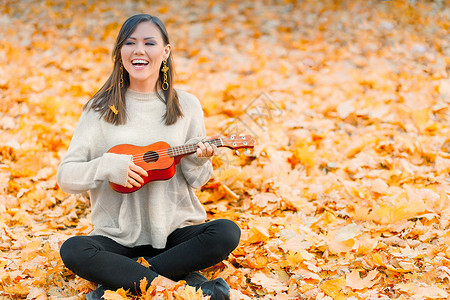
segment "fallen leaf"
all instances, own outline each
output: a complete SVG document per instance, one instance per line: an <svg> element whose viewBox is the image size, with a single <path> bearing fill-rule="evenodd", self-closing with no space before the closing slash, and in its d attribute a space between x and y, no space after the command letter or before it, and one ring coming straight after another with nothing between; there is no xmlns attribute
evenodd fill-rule
<svg viewBox="0 0 450 300"><path fill-rule="evenodd" d="M346 286L356 290L362 290L360 289L370 288L376 283L374 280L378 273L378 271L374 270L369 271L366 277L362 278L361 279L360 274L357 270L353 270L352 272L347 275L346 276Z"/></svg>
<svg viewBox="0 0 450 300"><path fill-rule="evenodd" d="M282 292L287 290L287 287L278 280L273 278L271 278L264 274L265 273L258 272L252 277L251 282L258 285L262 286L265 289L271 292L281 293Z"/></svg>

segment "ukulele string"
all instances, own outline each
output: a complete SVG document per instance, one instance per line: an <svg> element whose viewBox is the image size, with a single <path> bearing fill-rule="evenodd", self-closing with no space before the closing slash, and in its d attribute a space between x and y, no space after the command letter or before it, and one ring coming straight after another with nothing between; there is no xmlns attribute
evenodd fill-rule
<svg viewBox="0 0 450 300"><path fill-rule="evenodd" d="M199 147L195 144L188 144L190 145L185 145L161 149L165 152L162 153L157 151L150 151L134 153L130 153L133 157L133 162L148 162L148 160L158 160L159 158L172 157L182 155L188 153L183 153L186 151L186 147L188 148L189 152L194 153ZM219 147L224 145L223 138L219 138L215 139L205 140L201 142L208 142L215 145ZM156 153L154 154L144 155L150 152ZM173 150L180 147L180 150ZM194 149L189 149L193 147L197 147ZM171 149L173 153L169 153Z"/></svg>
<svg viewBox="0 0 450 300"><path fill-rule="evenodd" d="M176 154L176 152L172 150L172 153L169 153L169 149L164 149L164 152L152 151L154 153L147 155L144 154L151 151L144 152L146 153L130 154L133 156L133 162L137 163L138 162L147 162L153 160L157 160L162 158L171 157L175 157L182 154ZM195 150L191 152L195 152Z"/></svg>
<svg viewBox="0 0 450 300"><path fill-rule="evenodd" d="M186 151L186 148L190 149L196 147L194 151L195 152L199 147L195 144L188 144L190 145L185 145L176 147L172 147L164 149L163 148L164 153L168 152L166 153L168 154L163 154L159 155L157 151L152 151L156 153L157 154L151 154L147 156L144 155L149 152L151 151L142 152L144 153L139 153L131 154L133 157L133 162L145 162L145 160L139 158L135 159L135 156L141 157L139 156L145 157L156 158L158 161L158 158L170 156L171 156L168 151L172 149L172 154L177 153L175 152L182 151L180 152ZM215 145L219 147L223 146L223 142L221 138L216 138L218 139L212 139L201 142L208 142ZM135 187L131 188L119 187L122 189L124 189L128 191L132 190L136 190L140 189ZM174 150L174 148L180 148L180 150ZM178 156L176 155L171 155L174 156Z"/></svg>
<svg viewBox="0 0 450 300"><path fill-rule="evenodd" d="M174 150L174 148L183 147L187 147L189 151L191 147L198 147L194 149L192 149L194 153L199 147L195 144L189 144L191 145L186 145L175 147L174 147L163 149L163 153L156 151L149 151L137 153L132 153L133 158L133 162L146 162L149 160L157 159L161 158L179 156L175 153L181 151L179 150ZM222 141L219 139L211 139L213 140L208 140L203 142L208 142L213 144L217 146L221 146L222 145L216 143ZM152 153L148 155L144 155L149 152L153 152L157 154ZM169 154L169 150L171 150L172 148L172 155ZM187 149L182 149L181 152L185 151ZM137 157L136 159L133 157Z"/></svg>

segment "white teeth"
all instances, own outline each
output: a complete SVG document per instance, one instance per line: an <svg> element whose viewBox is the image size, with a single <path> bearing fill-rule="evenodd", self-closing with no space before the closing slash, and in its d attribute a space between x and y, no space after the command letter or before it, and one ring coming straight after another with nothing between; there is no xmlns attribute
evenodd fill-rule
<svg viewBox="0 0 450 300"><path fill-rule="evenodd" d="M148 62L144 60L138 59L134 59L136 60L132 60L132 64L148 64Z"/></svg>

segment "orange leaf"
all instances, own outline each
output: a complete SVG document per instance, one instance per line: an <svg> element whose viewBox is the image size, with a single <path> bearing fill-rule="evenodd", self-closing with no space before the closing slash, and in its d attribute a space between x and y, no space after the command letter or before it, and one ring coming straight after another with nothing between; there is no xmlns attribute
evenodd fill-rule
<svg viewBox="0 0 450 300"><path fill-rule="evenodd" d="M252 257L246 259L246 260L249 266L250 267L254 269L260 269L266 267L268 262L266 257L262 256L254 256Z"/></svg>
<svg viewBox="0 0 450 300"><path fill-rule="evenodd" d="M268 231L264 228L259 226L255 226L250 229L251 234L253 234L245 241L248 243L258 243L263 242L269 239L269 235Z"/></svg>
<svg viewBox="0 0 450 300"><path fill-rule="evenodd" d="M314 166L315 162L315 156L316 156L314 147L312 146L303 145L295 149L294 155L301 163L308 167L310 167Z"/></svg>
<svg viewBox="0 0 450 300"><path fill-rule="evenodd" d="M127 295L127 291L126 291L122 288L119 289L115 291L108 290L106 291L105 292L103 296L103 299L108 300L126 300L128 299Z"/></svg>
<svg viewBox="0 0 450 300"><path fill-rule="evenodd" d="M144 259L146 258L140 257L139 257L137 261L139 263L144 266L148 268L149 266L150 268L150 263L146 260Z"/></svg>
<svg viewBox="0 0 450 300"><path fill-rule="evenodd" d="M140 280L140 288L141 294L146 294L147 291L148 281L145 276L144 278Z"/></svg>
<svg viewBox="0 0 450 300"><path fill-rule="evenodd" d="M374 261L377 264L375 265L381 266L385 266L385 264L382 257L379 253L371 253L371 256Z"/></svg>
<svg viewBox="0 0 450 300"><path fill-rule="evenodd" d="M345 276L342 276L336 279L328 280L327 280L323 282L320 286L320 287L324 293L333 298L335 298L340 294L342 290L345 286Z"/></svg>

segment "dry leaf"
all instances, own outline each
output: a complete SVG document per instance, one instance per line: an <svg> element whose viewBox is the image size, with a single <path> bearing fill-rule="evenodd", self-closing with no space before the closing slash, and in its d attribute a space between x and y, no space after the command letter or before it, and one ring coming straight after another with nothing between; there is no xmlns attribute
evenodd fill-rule
<svg viewBox="0 0 450 300"><path fill-rule="evenodd" d="M226 147L213 159L214 177L197 193L210 219L233 219L242 229L240 245L223 262L202 271L209 278L223 277L236 292L236 298L317 299L446 299L450 292L448 271L450 210L450 166L448 56L448 17L441 1L371 1L359 6L352 1L282 1L262 2L252 6L244 1L200 1L196 5L171 1L158 3L132 2L124 9L123 1L112 0L106 5L88 5L83 1L65 1L63 5L54 5L53 1L18 1L4 0L0 6L2 34L0 49L0 265L1 297L16 299L81 299L96 285L73 275L63 264L59 255L59 247L69 236L90 234L91 230L89 196L64 194L56 184L56 169L68 147L84 105L103 83L111 70L110 49L121 25L131 11L154 11L168 27L176 66L175 88L185 90L197 96L205 112L205 124L208 135L252 134L257 140L253 153L236 155ZM145 280L139 285L146 292L136 300L193 298L202 296L193 290L158 278L149 285ZM117 299L127 298L126 294L110 291L108 295Z"/></svg>
<svg viewBox="0 0 450 300"><path fill-rule="evenodd" d="M273 292L280 293L287 290L287 287L280 282L279 280L272 278L269 277L263 273L259 272L254 275L251 280L252 283L257 284L261 286L265 289L270 292Z"/></svg>
<svg viewBox="0 0 450 300"><path fill-rule="evenodd" d="M354 270L346 276L346 286L347 286L353 289L359 290L367 288L371 288L376 282L374 280L376 276L379 273L375 270L369 271L366 277L362 278L361 279L360 274L358 271Z"/></svg>
<svg viewBox="0 0 450 300"><path fill-rule="evenodd" d="M346 281L345 276L342 276L336 279L327 280L323 281L320 285L320 289L326 294L331 297L334 298L338 297L341 293L346 283Z"/></svg>
<svg viewBox="0 0 450 300"><path fill-rule="evenodd" d="M127 294L127 292L123 289L121 288L116 291L106 290L103 296L103 299L108 300L124 300L128 299Z"/></svg>

